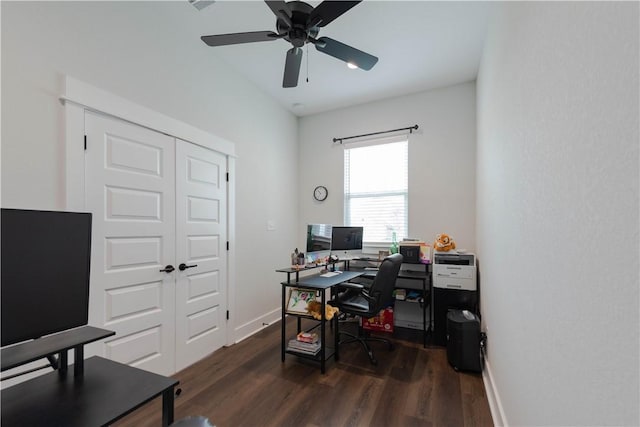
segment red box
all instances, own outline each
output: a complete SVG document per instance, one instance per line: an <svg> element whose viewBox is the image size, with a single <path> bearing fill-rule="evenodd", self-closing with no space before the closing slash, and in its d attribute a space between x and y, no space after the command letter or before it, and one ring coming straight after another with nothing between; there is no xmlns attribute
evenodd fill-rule
<svg viewBox="0 0 640 427"><path fill-rule="evenodd" d="M367 319L363 317L361 321L363 329L374 331L387 332L393 332L394 328L394 324L393 307L387 307L379 312L377 316Z"/></svg>

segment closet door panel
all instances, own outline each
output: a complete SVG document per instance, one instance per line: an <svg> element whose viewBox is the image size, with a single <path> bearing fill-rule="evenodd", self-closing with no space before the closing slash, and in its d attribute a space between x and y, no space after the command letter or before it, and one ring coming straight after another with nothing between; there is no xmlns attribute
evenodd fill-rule
<svg viewBox="0 0 640 427"><path fill-rule="evenodd" d="M100 344L97 353L111 359L162 374L175 373L175 273L160 272L167 264L175 264L175 155L173 138L123 121L87 112L85 116L87 147L85 154L85 197L87 210L93 213L93 230L90 299L90 324L117 332L114 337Z"/></svg>
<svg viewBox="0 0 640 427"><path fill-rule="evenodd" d="M226 178L226 157L210 150L177 139L176 144L176 251L177 265L184 263L188 268L177 272L176 297L176 369L180 370L223 346L226 341L226 315L227 305L225 288L227 267L226 244L227 239L226 218L227 185Z"/></svg>

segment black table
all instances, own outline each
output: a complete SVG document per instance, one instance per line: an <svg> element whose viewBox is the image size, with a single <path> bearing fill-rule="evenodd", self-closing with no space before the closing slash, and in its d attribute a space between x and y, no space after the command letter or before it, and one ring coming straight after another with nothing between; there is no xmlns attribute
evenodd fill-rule
<svg viewBox="0 0 640 427"><path fill-rule="evenodd" d="M81 376L83 371L84 345L94 342L107 337L115 335L115 332L90 326L84 326L69 330L12 346L1 349L1 370L3 371L29 363L57 353L59 357L59 363L58 370L61 376L65 376L68 368L68 350L74 349L74 359L76 362L74 366L74 376Z"/></svg>
<svg viewBox="0 0 640 427"><path fill-rule="evenodd" d="M83 375L79 377L69 375L61 376L55 371L5 389L1 393L1 423L3 427L20 426L77 427L104 426L112 423L159 396L163 398L163 416L162 425L167 426L173 422L174 414L174 387L178 384L177 380L95 356L84 361Z"/></svg>
<svg viewBox="0 0 640 427"><path fill-rule="evenodd" d="M338 327L337 316L334 316L335 323L334 344L332 351L327 351L325 336L326 329L325 306L327 301L326 296L326 290L362 275L364 272L346 271L342 271L330 277L325 277L321 274L307 276L300 278L296 274L296 281L291 283L289 274L287 282L281 282L282 288L282 307L281 330L281 358L283 363L285 360L285 353L289 352L299 357L320 361L321 373L325 374L325 363L332 355L337 361L339 357L338 346ZM304 317L313 318L309 315L304 315L297 313L291 313L286 311L287 293L288 287L315 291L319 293L321 300L321 309L320 307L321 319L319 322L320 330L320 339L321 347L318 355L309 355L293 352L287 350L286 328L286 324L285 320L286 314L295 315L298 317L298 333L301 329L300 317ZM282 270L276 271L287 272Z"/></svg>

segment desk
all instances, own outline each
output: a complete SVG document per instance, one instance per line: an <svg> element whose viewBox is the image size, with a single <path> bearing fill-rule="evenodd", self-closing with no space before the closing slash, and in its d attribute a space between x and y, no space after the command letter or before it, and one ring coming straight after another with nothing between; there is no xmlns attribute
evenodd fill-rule
<svg viewBox="0 0 640 427"><path fill-rule="evenodd" d="M325 313L326 297L326 290L362 275L365 272L345 271L330 277L323 277L319 274L300 278L296 274L296 282L289 281L281 282L282 290L281 347L281 356L282 362L285 362L285 353L295 354L296 356L318 361L320 362L321 372L325 374L325 366L326 360L332 356L337 360L339 359L338 332L338 325L337 316L333 317L334 325L334 348L328 349L326 345L326 320L324 317ZM322 317L319 322L320 330L320 351L318 355L309 355L287 350L286 324L285 317L289 314L298 316L298 328L297 332L301 332L301 317L311 318L313 316L296 313L287 313L287 287L316 291L320 294L321 302L321 313Z"/></svg>
<svg viewBox="0 0 640 427"><path fill-rule="evenodd" d="M6 426L100 426L110 424L158 396L163 395L163 427L173 423L174 411L173 387L178 384L177 380L148 372L99 357L84 359L84 345L115 334L115 332L89 326L84 326L1 349L3 371L58 353L59 361L57 370L2 390L0 423ZM67 374L67 352L74 348L75 362L73 368L74 376Z"/></svg>
<svg viewBox="0 0 640 427"><path fill-rule="evenodd" d="M319 268L331 268L331 270L335 270L335 263L330 264L321 264L305 266L301 266L289 267L275 270L276 272L287 273L287 282L291 282L291 274L295 273L295 281L297 282L299 279L299 273L304 271L308 271ZM336 262L342 263L348 271L348 260L340 260Z"/></svg>
<svg viewBox="0 0 640 427"><path fill-rule="evenodd" d="M163 426L169 426L173 421L174 402L173 390L179 381L95 356L84 361L84 372L82 377L66 376L62 377L55 371L2 390L1 397L2 412L1 421L3 426L53 426L78 427L101 426L110 424L162 394L163 400Z"/></svg>
<svg viewBox="0 0 640 427"><path fill-rule="evenodd" d="M78 328L62 332L2 349L1 352L1 370L4 371L58 353L59 357L59 364L58 371L61 376L66 375L68 359L68 350L74 349L74 359L76 362L74 366L74 376L81 376L83 371L84 345L88 344L107 337L115 335L115 332L90 326L83 326Z"/></svg>

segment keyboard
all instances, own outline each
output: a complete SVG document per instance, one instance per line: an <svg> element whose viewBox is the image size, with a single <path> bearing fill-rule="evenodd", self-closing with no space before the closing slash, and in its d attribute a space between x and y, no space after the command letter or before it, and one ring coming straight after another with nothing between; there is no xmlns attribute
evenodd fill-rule
<svg viewBox="0 0 640 427"><path fill-rule="evenodd" d="M320 277L333 277L341 273L339 272L328 272L326 273L320 274Z"/></svg>

